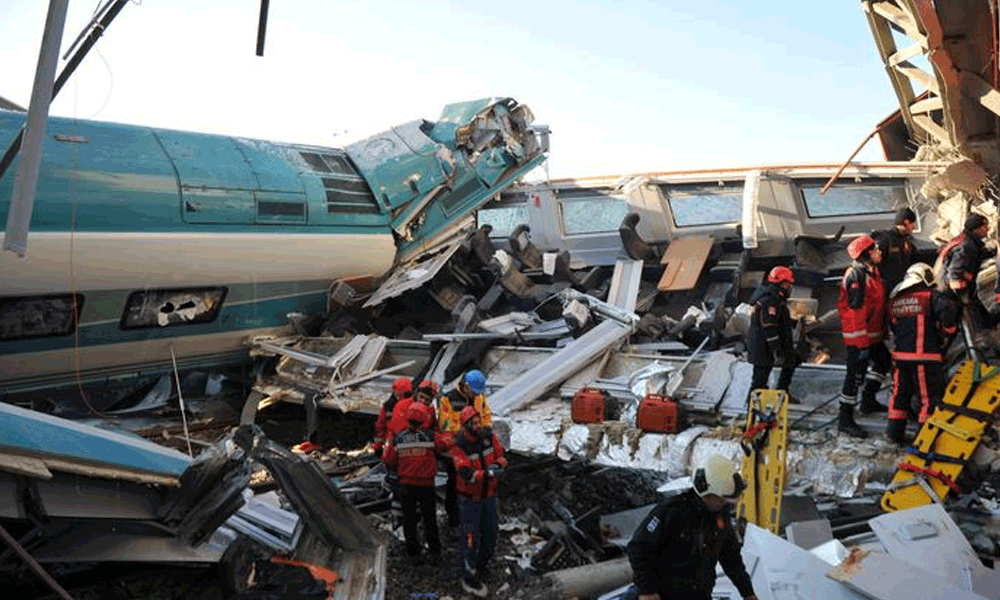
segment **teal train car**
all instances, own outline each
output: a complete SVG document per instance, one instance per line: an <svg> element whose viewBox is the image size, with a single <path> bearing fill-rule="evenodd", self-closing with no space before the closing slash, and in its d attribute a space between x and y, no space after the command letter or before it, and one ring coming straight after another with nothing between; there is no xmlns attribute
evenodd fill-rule
<svg viewBox="0 0 1000 600"><path fill-rule="evenodd" d="M285 332L289 312L314 314L325 310L330 283L341 278L379 277L468 222L470 213L545 160L548 137L532 128L531 110L508 97L446 105L438 121L415 120L340 149L63 118L49 118L25 260L5 252L0 259L0 391L23 390L131 372L151 366L219 361L245 354L248 335ZM25 114L0 110L0 148L6 147L19 131ZM0 217L6 222L17 162L0 180Z"/></svg>

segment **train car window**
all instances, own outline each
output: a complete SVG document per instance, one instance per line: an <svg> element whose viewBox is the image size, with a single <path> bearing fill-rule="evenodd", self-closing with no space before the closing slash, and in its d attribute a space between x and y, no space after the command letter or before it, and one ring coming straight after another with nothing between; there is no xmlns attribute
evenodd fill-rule
<svg viewBox="0 0 1000 600"><path fill-rule="evenodd" d="M489 237L498 238L507 238L516 226L528 223L528 210L525 204L510 206L504 206L477 210L477 221L479 226L489 225L493 228Z"/></svg>
<svg viewBox="0 0 1000 600"><path fill-rule="evenodd" d="M695 186L673 185L660 185L661 192L668 202L676 227L690 227L731 223L740 221L742 213L742 187L699 185Z"/></svg>
<svg viewBox="0 0 1000 600"><path fill-rule="evenodd" d="M559 192L559 205L565 234L570 235L596 233L617 232L622 220L629 210L623 196L619 195L596 192L592 190L580 191L564 191Z"/></svg>
<svg viewBox="0 0 1000 600"><path fill-rule="evenodd" d="M215 320L220 311L227 292L227 287L205 287L203 288L184 288L141 290L131 293L126 301L120 324L121 329L154 328L207 323Z"/></svg>
<svg viewBox="0 0 1000 600"><path fill-rule="evenodd" d="M69 335L75 331L78 324L78 317L83 305L84 297L80 294L56 294L52 295L0 298L0 341Z"/></svg>
<svg viewBox="0 0 1000 600"><path fill-rule="evenodd" d="M848 180L843 183L836 183L823 196L819 193L827 181L799 182L799 187L807 214L811 218L816 218L884 213L893 212L899 207L908 205L904 180L867 180L859 183Z"/></svg>
<svg viewBox="0 0 1000 600"><path fill-rule="evenodd" d="M301 152L299 153L309 166L315 171L327 173L332 171L320 155L315 153Z"/></svg>
<svg viewBox="0 0 1000 600"><path fill-rule="evenodd" d="M325 189L327 201L327 213L333 213L376 214L380 213L377 201L365 182L359 179L323 177L322 181Z"/></svg>
<svg viewBox="0 0 1000 600"><path fill-rule="evenodd" d="M290 217L305 217L305 203L286 202L260 201L258 204L258 215Z"/></svg>

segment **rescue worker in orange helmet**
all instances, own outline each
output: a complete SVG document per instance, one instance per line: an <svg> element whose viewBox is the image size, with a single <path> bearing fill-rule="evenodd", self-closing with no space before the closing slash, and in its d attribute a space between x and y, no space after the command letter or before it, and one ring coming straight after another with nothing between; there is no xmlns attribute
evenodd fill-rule
<svg viewBox="0 0 1000 600"><path fill-rule="evenodd" d="M842 278L837 306L841 321L842 333L847 352L845 377L841 392L838 430L854 437L865 438L868 434L856 422L853 415L859 388L863 386L861 394L861 413L886 412L886 407L878 403L875 398L891 366L891 359L884 342L886 330L886 296L878 266L881 259L881 252L874 240L868 235L862 235L848 244L847 253L854 261L846 270ZM871 372L867 372L871 362Z"/></svg>
<svg viewBox="0 0 1000 600"><path fill-rule="evenodd" d="M428 414L430 421L424 426L436 430L438 429L437 412L435 407L435 403L439 394L439 386L434 381L428 380L424 380L418 385L416 398L429 408Z"/></svg>
<svg viewBox="0 0 1000 600"><path fill-rule="evenodd" d="M792 377L798 362L792 340L792 323L786 302L794 280L794 273L786 266L776 266L769 272L764 283L757 287L749 301L752 308L750 325L748 333L748 360L753 366L753 375L750 390L766 389L770 373L777 360L781 360L781 369L776 388L787 392Z"/></svg>
<svg viewBox="0 0 1000 600"><path fill-rule="evenodd" d="M422 402L412 402L407 409L408 428L397 434L387 447L385 455L386 464L398 471L404 536L408 555L416 562L421 555L421 546L417 533L417 520L423 521L424 537L428 551L432 557L440 557L441 549L436 513L435 476L437 472L437 454L447 452L447 446L441 436L425 426L430 420L430 408Z"/></svg>
<svg viewBox="0 0 1000 600"><path fill-rule="evenodd" d="M439 430L443 433L457 434L461 428L460 413L467 406L472 406L480 416L483 426L490 430L492 429L492 415L485 396L486 386L486 377L481 371L474 369L465 373L455 388L440 398L438 415L439 423ZM459 517L456 487L456 475L452 461L445 461L447 480L445 499L445 510L448 516L449 527L459 526Z"/></svg>
<svg viewBox="0 0 1000 600"><path fill-rule="evenodd" d="M461 528L460 533L461 555L461 586L468 592L484 598L488 592L486 584L488 563L494 552L499 530L499 511L496 490L502 470L507 466L503 448L496 436L482 425L480 415L472 406L466 406L460 413L461 430L456 437L450 451L458 476L457 487Z"/></svg>
<svg viewBox="0 0 1000 600"><path fill-rule="evenodd" d="M946 383L943 363L944 353L957 332L958 305L952 296L934 289L934 277L932 267L923 263L916 263L907 270L906 275L890 296L890 325L894 335L893 362L893 393L890 399L887 426L887 438L899 445L906 445L905 432L907 418L911 412L916 413L918 422L923 425L935 405L943 398ZM919 407L911 405L912 398L919 398Z"/></svg>
<svg viewBox="0 0 1000 600"><path fill-rule="evenodd" d="M407 378L398 378L393 385L393 396L382 406L387 412L387 421L385 425L385 435L387 440L392 440L394 436L407 428L407 412L414 399L412 395L412 381ZM398 473L395 468L387 464L385 481L391 493L391 501L390 514L394 528L402 523L402 514L401 493ZM378 420L375 425L378 427Z"/></svg>

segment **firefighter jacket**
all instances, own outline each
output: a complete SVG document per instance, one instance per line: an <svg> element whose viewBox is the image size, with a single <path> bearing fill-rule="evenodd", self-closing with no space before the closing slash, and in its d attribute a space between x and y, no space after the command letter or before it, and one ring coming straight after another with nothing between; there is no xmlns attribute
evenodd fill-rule
<svg viewBox="0 0 1000 600"><path fill-rule="evenodd" d="M845 345L861 348L866 348L883 340L886 326L885 293L878 267L857 261L855 261L845 272L840 285L840 293L837 305L841 321L841 327Z"/></svg>
<svg viewBox="0 0 1000 600"><path fill-rule="evenodd" d="M450 450L450 454L454 462L457 474L456 483L456 490L459 495L478 501L494 497L498 480L490 466L502 468L508 463L504 457L504 451L497 437L491 433L472 434L464 428L455 438Z"/></svg>
<svg viewBox="0 0 1000 600"><path fill-rule="evenodd" d="M388 430L389 421L393 415L395 406L399 400L395 394L390 394L390 397L382 405L374 427L375 432L373 448L377 455L391 439Z"/></svg>
<svg viewBox="0 0 1000 600"><path fill-rule="evenodd" d="M901 292L890 300L890 322L894 337L893 360L905 362L941 362L948 343L956 332L959 308L956 299L950 294L934 290L922 283Z"/></svg>
<svg viewBox="0 0 1000 600"><path fill-rule="evenodd" d="M387 440L393 439L395 435L407 429L409 425L407 416L408 408L412 403L417 401L412 397L408 396L399 400L395 405L391 416L387 425Z"/></svg>
<svg viewBox="0 0 1000 600"><path fill-rule="evenodd" d="M961 294L974 298L976 287L976 279L982 262L985 257L985 246L982 240L976 236L964 231L943 247L939 254L938 263L935 272L941 274L944 289L952 289Z"/></svg>
<svg viewBox="0 0 1000 600"><path fill-rule="evenodd" d="M448 446L443 437L430 429L422 428L416 429L408 428L395 435L392 441L387 447L385 453L385 461L388 467L397 469L401 484L417 486L433 486L438 467L437 462L438 453L446 453Z"/></svg>
<svg viewBox="0 0 1000 600"><path fill-rule="evenodd" d="M781 357L785 365L794 358L794 348L791 335L792 326L784 292L779 285L764 283L756 289L750 299L752 309L747 344L749 362L756 366L773 366L777 357Z"/></svg>
<svg viewBox="0 0 1000 600"><path fill-rule="evenodd" d="M710 598L716 579L716 564L720 562L724 570L744 598L753 595L752 582L742 561L740 549L727 506L721 513L712 513L692 489L663 500L650 512L637 528L627 547L627 555L633 571L634 581L640 595L658 593L664 598Z"/></svg>
<svg viewBox="0 0 1000 600"><path fill-rule="evenodd" d="M468 403L466 399L458 390L454 389L441 397L438 409L438 416L439 428L442 432L457 433L461 428L459 417L460 412ZM479 394L474 397L473 405L480 417L482 427L492 428L492 416L484 394Z"/></svg>
<svg viewBox="0 0 1000 600"><path fill-rule="evenodd" d="M882 253L882 258L878 267L884 284L885 293L889 294L897 284L901 282L908 267L912 265L916 249L909 235L903 235L897 227L892 227L886 230L876 230L871 232L871 236L876 242Z"/></svg>

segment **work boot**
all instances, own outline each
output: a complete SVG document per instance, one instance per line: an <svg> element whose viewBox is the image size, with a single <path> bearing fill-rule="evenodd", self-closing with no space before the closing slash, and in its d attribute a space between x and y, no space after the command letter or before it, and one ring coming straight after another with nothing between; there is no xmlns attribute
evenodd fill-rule
<svg viewBox="0 0 1000 600"><path fill-rule="evenodd" d="M901 447L906 446L907 444L905 433L907 421L904 419L889 419L887 422L887 426L886 435L889 441Z"/></svg>
<svg viewBox="0 0 1000 600"><path fill-rule="evenodd" d="M837 427L838 431L857 438L867 438L869 434L855 422L853 412L855 407L851 404L841 403Z"/></svg>
<svg viewBox="0 0 1000 600"><path fill-rule="evenodd" d="M874 414L887 412L888 408L877 401L874 394L862 394L859 410L862 415Z"/></svg>
<svg viewBox="0 0 1000 600"><path fill-rule="evenodd" d="M467 592L481 598L485 598L488 593L488 589L486 585L474 577L469 577L463 576L461 579L461 587Z"/></svg>

